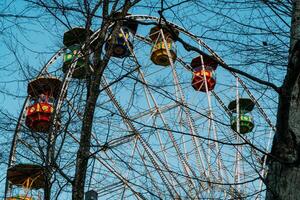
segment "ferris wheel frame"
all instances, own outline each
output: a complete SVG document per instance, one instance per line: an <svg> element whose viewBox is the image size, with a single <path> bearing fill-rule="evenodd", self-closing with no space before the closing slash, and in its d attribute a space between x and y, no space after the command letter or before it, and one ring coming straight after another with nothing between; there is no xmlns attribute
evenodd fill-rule
<svg viewBox="0 0 300 200"><path fill-rule="evenodd" d="M165 184L168 187L168 178L163 174L161 172L160 166L155 164L157 159L160 163L164 163L159 156L155 155L155 152L151 152L151 146L137 129L124 109L115 97L104 75L101 82L101 86L116 108L123 119L125 124L127 124L132 133L129 137L125 137L111 142L112 148L125 143L130 142L134 139L138 139L155 167L160 175L162 180ZM63 80L61 90L57 99L57 102L54 108L52 123L48 136L48 151L47 159L50 159L53 141L53 137L57 131L59 124L58 117L66 97L69 84L72 80L72 75L76 67L77 61L76 59L70 66ZM125 17L128 19L135 20L138 22L150 21L158 24L162 23L166 24L181 33L192 39L197 43L204 48L220 63L225 63L207 44L198 37L181 27L171 22L163 22L160 18L143 15L131 15ZM18 143L18 135L22 126L23 126L26 107L30 97L27 96L18 120L15 132L13 137L8 164L8 168L14 165L16 161L16 150ZM265 112L241 78L234 72L230 72L236 79L236 85L240 84L254 103L258 110L272 130L275 131L275 127ZM136 191L121 174L120 174L108 163L98 158L95 158L120 180L125 185L130 189L137 198L143 198L143 195ZM232 114L220 97L213 91L208 91L207 85L205 85L209 110L212 110L210 100L210 95L213 95L220 105L230 117ZM62 48L53 56L41 70L37 77L48 74L48 68L58 60L58 58L62 56L66 48ZM176 147L176 141L175 144L175 148L187 174L191 173L196 177L188 162L182 156L179 147ZM129 44L125 37L127 47L130 51L131 55L138 66L131 72L139 72L142 80L147 83L140 70L140 65L131 46ZM193 134L196 132L193 120L188 107L184 105L184 96L182 91L181 99L183 97L183 106L189 119L190 127ZM179 86L178 90L180 91L180 84L178 80L176 80L176 69L174 66L174 62L167 47L167 50L176 84ZM136 34L135 38L144 42L150 45L153 44L149 38ZM184 68L192 72L192 67L184 62L181 58L177 57L176 61L180 63ZM90 43L96 42L99 32L102 30L99 29L94 32L90 38ZM236 131L238 141L245 142L250 142L240 134ZM5 199L10 186L8 180L6 180L5 195ZM213 113L209 113L208 120L214 121ZM190 184L195 186L193 181L187 180ZM237 103L239 98L238 91L237 92ZM176 194L172 197L175 198L180 194ZM91 71L93 71L92 66L89 66ZM264 159L264 166L266 162L266 158ZM171 194L172 189L168 188ZM176 182L176 177L172 177ZM172 137L172 133L168 136ZM165 41L165 46L168 46ZM203 80L206 80L205 75ZM186 191L187 195L190 192ZM161 115L160 111L157 113Z"/></svg>

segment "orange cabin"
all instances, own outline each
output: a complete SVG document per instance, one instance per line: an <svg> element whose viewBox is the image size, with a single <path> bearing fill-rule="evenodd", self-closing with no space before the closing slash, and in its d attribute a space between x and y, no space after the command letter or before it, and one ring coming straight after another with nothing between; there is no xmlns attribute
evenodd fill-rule
<svg viewBox="0 0 300 200"><path fill-rule="evenodd" d="M9 167L7 171L7 179L9 183L9 187L11 188L10 194L11 195L5 199L8 200L40 200L42 199L39 192L37 195L33 195L33 190L39 190L45 188L46 177L45 176L45 169L43 166L35 164L25 163L21 163Z"/></svg>
<svg viewBox="0 0 300 200"><path fill-rule="evenodd" d="M215 74L213 70L205 69L198 69L193 72L192 85L193 87L196 91L200 91L204 92L206 91L205 80L206 79L207 86L208 90L209 91L213 90L216 84L216 79ZM205 79L204 77L205 75Z"/></svg>
<svg viewBox="0 0 300 200"><path fill-rule="evenodd" d="M192 85L195 90L198 91L206 92L206 85L207 83L207 87L208 91L209 91L213 90L216 84L216 78L215 71L217 67L218 64L209 56L203 55L201 60L201 56L199 56L193 59L191 65L193 69Z"/></svg>

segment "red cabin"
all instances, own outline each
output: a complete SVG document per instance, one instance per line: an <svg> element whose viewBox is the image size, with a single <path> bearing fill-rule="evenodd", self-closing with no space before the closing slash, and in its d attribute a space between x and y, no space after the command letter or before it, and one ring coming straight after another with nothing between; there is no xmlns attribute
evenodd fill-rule
<svg viewBox="0 0 300 200"><path fill-rule="evenodd" d="M195 90L198 91L206 92L205 80L206 80L208 91L209 91L213 90L216 84L216 78L215 71L217 67L218 63L211 58L211 56L203 55L201 60L201 56L195 57L192 61L191 66L193 69L192 85Z"/></svg>
<svg viewBox="0 0 300 200"><path fill-rule="evenodd" d="M28 93L30 96L30 104L26 110L26 118L25 123L27 127L31 130L35 132L46 132L49 130L51 123L51 116L53 112L53 105L56 98L58 97L61 84L60 80L56 78L52 78L40 77L30 82L28 86Z"/></svg>

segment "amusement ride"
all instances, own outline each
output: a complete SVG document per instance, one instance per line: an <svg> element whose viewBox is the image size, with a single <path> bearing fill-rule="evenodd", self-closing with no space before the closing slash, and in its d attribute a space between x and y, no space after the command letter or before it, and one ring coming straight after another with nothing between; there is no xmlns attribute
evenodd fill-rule
<svg viewBox="0 0 300 200"><path fill-rule="evenodd" d="M86 199L228 199L241 199L249 197L262 198L265 187L261 179L267 173L265 153L269 151L270 142L275 129L268 114L244 81L236 73L228 71L219 66L225 62L200 38L171 22L162 22L158 17L129 15L121 23L120 31L115 36L109 28L103 51L111 51L110 61L101 80L100 96L96 106L91 145L91 150L86 182ZM100 30L91 31L78 26L64 32L63 39L64 47L57 52L28 84L27 90L28 96L25 101L15 131L11 147L5 192L5 198L9 200L24 200L43 199L44 191L51 184L65 192L69 186L66 180L74 175L76 154L80 135L80 128L87 93L86 88L86 78L93 70L92 57L95 50L93 45ZM200 49L203 54L187 52L178 41L179 36ZM59 199L59 192L55 189L51 194ZM152 22L158 25L143 25L138 22ZM85 43L88 35L90 44Z"/></svg>

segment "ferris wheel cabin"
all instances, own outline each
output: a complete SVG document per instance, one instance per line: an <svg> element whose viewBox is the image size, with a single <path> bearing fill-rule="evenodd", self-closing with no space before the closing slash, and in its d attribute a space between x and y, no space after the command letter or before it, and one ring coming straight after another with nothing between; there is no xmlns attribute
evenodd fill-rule
<svg viewBox="0 0 300 200"><path fill-rule="evenodd" d="M106 44L105 45L105 50L107 51L111 48L112 48L112 52L111 57L122 58L127 57L131 55L129 48L133 49L133 38L136 33L138 27L138 23L136 21L129 19L125 19L127 20L122 20L120 26L120 31L118 31L116 35L113 35L112 30L113 32L113 28L109 29L110 35L110 36ZM116 17L114 18L118 18L122 17L120 12L116 12L116 13L112 15ZM129 17L130 14L125 15Z"/></svg>
<svg viewBox="0 0 300 200"><path fill-rule="evenodd" d="M213 90L216 84L216 78L215 71L218 65L218 63L211 58L211 56L206 55L202 55L193 59L191 63L191 66L193 69L192 85L195 90L198 91L206 92L206 84L207 86L207 90L209 91Z"/></svg>
<svg viewBox="0 0 300 200"><path fill-rule="evenodd" d="M92 34L92 31L88 31L84 28L76 27L64 33L63 39L63 43L66 47L67 48L64 54L63 61L64 59L63 68L63 72L66 73L69 69L72 63L76 62L76 65L74 71L72 75L73 78L81 79L85 78L86 72L88 55L87 57L82 51L82 46L85 42L87 37Z"/></svg>
<svg viewBox="0 0 300 200"><path fill-rule="evenodd" d="M34 198L32 194L33 190L37 190L42 189L45 187L45 178L44 174L45 170L42 166L33 164L18 164L11 167L7 170L7 178L9 182L12 186L11 195L10 197L6 198L6 200L31 200L36 199L38 198ZM17 195L14 191L14 190L18 190L19 192Z"/></svg>
<svg viewBox="0 0 300 200"><path fill-rule="evenodd" d="M248 133L252 131L254 127L254 123L253 118L251 114L251 112L253 109L255 104L251 99L245 98L240 98L239 101L239 133L244 134ZM235 131L238 132L237 126L238 122L237 109L237 104L236 100L233 100L228 106L229 110L233 113L230 120L231 124L231 128Z"/></svg>
<svg viewBox="0 0 300 200"><path fill-rule="evenodd" d="M151 59L154 64L162 66L168 66L172 63L170 63L170 58L174 63L176 60L177 56L176 52L175 39L172 34L167 28L168 27L162 27L156 26L152 28L151 28L149 36L153 43L153 45L151 53ZM178 36L179 32L176 30L172 30L174 35ZM169 50L170 56L168 53ZM164 44L166 43L167 45Z"/></svg>
<svg viewBox="0 0 300 200"><path fill-rule="evenodd" d="M30 96L30 103L26 110L26 118L25 123L28 128L32 131L37 132L48 132L51 125L51 116L53 112L53 105L59 94L59 90L61 86L61 82L59 79L52 77L40 77L28 83L28 93Z"/></svg>

